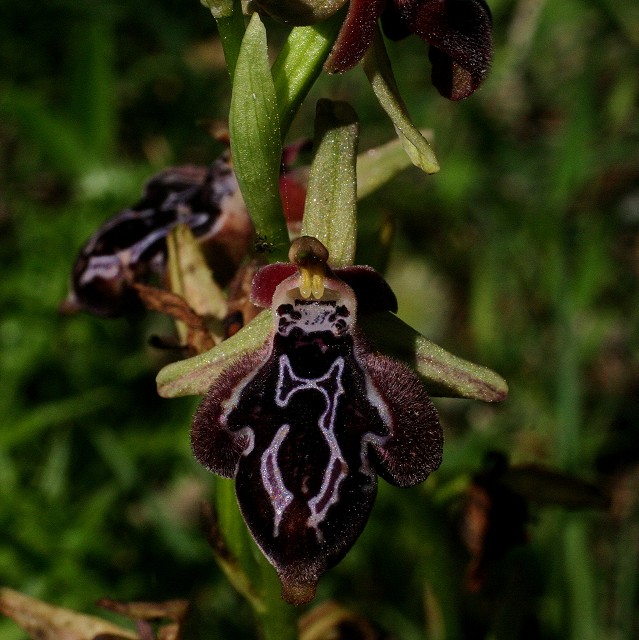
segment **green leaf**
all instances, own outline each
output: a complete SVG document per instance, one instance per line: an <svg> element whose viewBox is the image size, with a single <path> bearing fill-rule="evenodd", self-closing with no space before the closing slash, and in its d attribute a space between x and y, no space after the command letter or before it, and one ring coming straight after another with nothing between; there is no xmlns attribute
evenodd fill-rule
<svg viewBox="0 0 639 640"><path fill-rule="evenodd" d="M359 129L356 113L347 103L323 99L317 102L314 147L315 151L310 172L302 231L302 235L312 236L320 240L329 251L329 264L334 267L342 267L353 264L355 254L356 232L356 202L357 198L356 175L356 157Z"/></svg>
<svg viewBox="0 0 639 640"><path fill-rule="evenodd" d="M262 346L270 334L273 324L271 312L267 310L261 313L248 324L234 335L209 351L185 360L179 361L166 366L159 372L156 379L159 395L166 398L170 398L189 395L203 395L223 370L239 357Z"/></svg>
<svg viewBox="0 0 639 640"><path fill-rule="evenodd" d="M266 32L258 14L253 14L242 41L234 77L229 122L233 163L240 188L257 233L275 246L271 256L274 260L286 260L289 241L279 191L279 178L282 148L277 103L267 55Z"/></svg>
<svg viewBox="0 0 639 640"><path fill-rule="evenodd" d="M381 34L378 29L373 43L367 52L362 62L363 68L376 95L381 105L391 119L406 152L414 164L429 174L439 171L439 165L433 150L429 143L412 122L397 86Z"/></svg>
<svg viewBox="0 0 639 640"><path fill-rule="evenodd" d="M101 387L88 390L76 395L39 404L35 406L27 413L12 423L12 428L0 431L0 448L10 448L36 439L49 430L58 425L70 422L76 422L94 413L104 411L118 402L111 387Z"/></svg>
<svg viewBox="0 0 639 640"><path fill-rule="evenodd" d="M493 402L504 400L508 393L508 386L503 378L488 368L469 362L451 354L423 336L392 313L385 312L364 316L359 319L365 333L375 344L380 351L407 363L421 376L430 395L435 396L472 399Z"/></svg>
<svg viewBox="0 0 639 640"><path fill-rule="evenodd" d="M343 12L339 12L328 20L312 26L297 27L292 29L273 65L272 74L280 118L281 138L284 139L292 121L306 95L322 71L322 65L330 52L343 20Z"/></svg>

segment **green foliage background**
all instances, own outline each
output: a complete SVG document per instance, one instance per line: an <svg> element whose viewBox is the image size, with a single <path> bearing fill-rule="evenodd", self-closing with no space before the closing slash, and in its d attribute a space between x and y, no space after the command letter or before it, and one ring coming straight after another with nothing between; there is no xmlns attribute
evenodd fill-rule
<svg viewBox="0 0 639 640"><path fill-rule="evenodd" d="M441 172L429 177L412 168L360 205L360 263L384 263L372 234L390 219L397 229L387 274L400 299L400 316L452 352L495 369L510 382L510 398L499 407L461 401L438 401L447 437L444 465L424 486L404 491L383 485L368 529L346 559L321 582L319 598L335 598L367 615L400 638L481 638L488 628L495 638L634 638L638 631L636 578L639 552L639 361L637 356L639 307L639 7L635 4L601 0L492 0L496 51L492 74L479 92L460 105L444 101L430 85L426 46L415 37L389 46L398 81L417 125L433 128ZM145 600L190 597L196 608L193 632L201 637L255 637L248 607L223 579L199 530L196 505L213 491L213 479L191 459L187 434L196 399L163 400L156 396L154 378L166 357L147 346L148 336L171 330L159 317L111 320L57 315L77 249L101 222L137 199L144 179L169 164L210 163L222 150L198 122L227 116L231 91L213 19L198 2L167 0L92 2L3 0L0 13L0 582L50 602L93 613L98 597ZM611 497L611 509L568 511L558 506L531 504L530 543L505 559L495 591L475 599L462 592L465 557L459 534L459 497L488 450L507 452L513 463L538 462L598 483ZM294 123L291 137L311 136L315 98L348 99L360 115L363 150L395 135L359 68L341 77L322 77ZM0 637L12 640L24 637L11 622L0 619ZM286 31L268 22L274 50ZM433 610L443 612L447 629L438 629Z"/></svg>

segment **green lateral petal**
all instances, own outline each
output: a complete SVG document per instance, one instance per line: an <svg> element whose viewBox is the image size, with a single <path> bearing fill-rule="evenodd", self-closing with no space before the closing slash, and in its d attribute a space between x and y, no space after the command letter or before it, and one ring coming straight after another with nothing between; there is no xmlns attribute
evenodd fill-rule
<svg viewBox="0 0 639 640"><path fill-rule="evenodd" d="M312 236L320 240L329 251L329 264L336 268L352 265L354 260L356 237L356 203L357 197L356 174L356 156L359 133L359 128L355 111L346 103L322 99L317 102L314 147L315 151L310 172L302 231L302 235Z"/></svg>
<svg viewBox="0 0 639 640"><path fill-rule="evenodd" d="M453 355L430 341L390 312L384 312L362 317L358 320L366 334L380 351L407 363L416 370L423 379L428 393L433 396L473 399L488 402L497 402L505 399L509 391L506 381L490 369L467 361Z"/></svg>
<svg viewBox="0 0 639 640"><path fill-rule="evenodd" d="M293 28L285 42L272 68L272 74L280 117L281 137L284 139L292 121L306 95L322 71L323 64L329 53L343 21L343 12L339 12L328 20L316 25Z"/></svg>
<svg viewBox="0 0 639 640"><path fill-rule="evenodd" d="M229 120L233 164L240 188L257 233L275 246L271 255L274 261L286 259L289 241L279 191L279 179L282 150L278 110L274 87L268 62L266 32L259 16L256 12L250 20L241 45L234 77Z"/></svg>
<svg viewBox="0 0 639 640"><path fill-rule="evenodd" d="M156 379L159 395L166 398L170 398L191 395L203 395L226 367L239 357L249 352L257 350L264 344L271 332L273 320L270 310L265 310L234 335L209 351L185 360L179 361L166 366L158 374Z"/></svg>
<svg viewBox="0 0 639 640"><path fill-rule="evenodd" d="M404 148L413 163L426 173L430 174L439 171L439 165L432 147L412 122L397 86L381 34L378 29L374 40L363 60L363 67L375 94L381 105L392 121Z"/></svg>

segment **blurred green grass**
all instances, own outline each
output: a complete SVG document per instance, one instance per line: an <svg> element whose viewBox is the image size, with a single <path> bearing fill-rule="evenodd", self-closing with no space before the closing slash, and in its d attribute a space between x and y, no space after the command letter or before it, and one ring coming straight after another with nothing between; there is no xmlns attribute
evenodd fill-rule
<svg viewBox="0 0 639 640"><path fill-rule="evenodd" d="M361 205L361 261L378 260L370 233L389 218L396 228L388 275L400 298L400 315L453 352L491 367L508 379L511 393L504 405L488 406L459 401L438 401L447 436L443 468L422 487L405 491L383 485L369 527L348 557L320 583L320 598L336 597L403 638L635 638L639 629L636 576L639 544L639 363L638 359L639 271L639 13L634 5L605 0L550 2L493 0L496 56L491 74L480 92L461 104L446 103L430 85L426 47L415 38L389 45L398 81L418 126L433 128L442 172L430 178L410 169ZM221 149L198 124L201 119L227 117L230 91L212 18L197 2L37 3L5 0L0 7L0 260L0 582L57 604L92 612L97 598L144 599L193 598L200 637L254 637L247 607L223 580L197 527L196 501L212 492L213 480L191 460L187 436L195 399L165 401L155 396L154 377L164 358L147 346L148 335L169 330L159 317L112 320L57 315L77 249L105 218L137 199L143 180L168 164L212 162ZM505 558L495 591L475 598L462 591L467 554L459 536L459 497L487 451L505 451L514 463L539 462L597 483L613 498L610 510L569 512L559 507L533 507L529 545ZM362 121L362 149L387 140L394 134L359 69L341 77L322 77L293 126L291 137L311 135L315 99L324 96L351 101ZM0 637L12 640L24 637L10 622L0 619ZM441 634L427 595L432 594L446 624ZM275 47L285 31L269 23Z"/></svg>

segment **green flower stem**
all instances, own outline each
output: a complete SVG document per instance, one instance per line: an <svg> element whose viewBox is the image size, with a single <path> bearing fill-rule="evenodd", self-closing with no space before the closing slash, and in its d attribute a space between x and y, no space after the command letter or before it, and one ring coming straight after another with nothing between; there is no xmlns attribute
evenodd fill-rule
<svg viewBox="0 0 639 640"><path fill-rule="evenodd" d="M261 568L254 552L254 544L250 537L240 512L236 499L233 480L215 477L215 508L220 533L225 550L224 554L216 553L218 563L229 581L240 594L244 596L251 605L256 615L260 617L266 614L266 607L258 586L261 581Z"/></svg>
<svg viewBox="0 0 639 640"><path fill-rule="evenodd" d="M232 81L234 77L236 66L245 29L244 18L242 13L241 0L235 0L233 3L232 12L229 16L221 17L216 17L217 26L223 49L228 72Z"/></svg>
<svg viewBox="0 0 639 640"><path fill-rule="evenodd" d="M265 607L264 613L259 616L264 640L296 640L298 636L297 611L295 607L285 602L281 596L281 587L279 579L275 570L260 553L262 591Z"/></svg>
<svg viewBox="0 0 639 640"><path fill-rule="evenodd" d="M200 0L204 6L209 8L217 24L217 30L220 35L226 66L232 81L235 74L235 67L244 35L244 17L242 14L242 4L241 0Z"/></svg>
<svg viewBox="0 0 639 640"><path fill-rule="evenodd" d="M234 76L229 122L233 162L239 185L257 234L263 237L275 247L270 256L274 261L286 261L289 241L279 190L279 182L282 148L278 111L273 82L268 62L266 32L259 16L256 12L249 22L240 49Z"/></svg>
<svg viewBox="0 0 639 640"><path fill-rule="evenodd" d="M293 28L272 67L272 73L279 113L281 135L284 140L292 121L308 92L322 71L322 65L330 52L343 20L344 11L340 11L329 19L316 25Z"/></svg>
<svg viewBox="0 0 639 640"><path fill-rule="evenodd" d="M569 638L576 640L595 640L603 637L601 626L598 619L598 609L597 605L599 598L590 548L588 521L580 514L565 514L563 520L563 550L565 562L565 574L568 587L567 602L567 619L570 631Z"/></svg>
<svg viewBox="0 0 639 640"><path fill-rule="evenodd" d="M583 462L582 441L583 417L580 390L580 377L579 338L575 331L575 317L578 310L574 293L574 274L567 257L570 253L561 240L558 240L559 269L556 301L558 354L556 388L556 414L559 427L556 444L559 467L569 472L576 472ZM572 640L593 640L602 636L598 615L595 571L591 558L588 521L581 514L565 514L562 520L563 558L567 589L565 617Z"/></svg>
<svg viewBox="0 0 639 640"><path fill-rule="evenodd" d="M318 238L329 250L329 264L334 267L342 267L353 264L355 255L356 231L356 202L357 198L356 175L356 161L359 127L354 110L346 103L321 99L317 104L314 147L315 151L310 173L303 221L302 234Z"/></svg>
<svg viewBox="0 0 639 640"><path fill-rule="evenodd" d="M276 571L258 549L250 537L238 507L232 480L216 478L216 506L221 533L231 555L237 566L222 567L231 583L251 604L261 629L261 635L264 640L294 640L297 636L297 612L295 608L284 601L281 596L281 586Z"/></svg>

